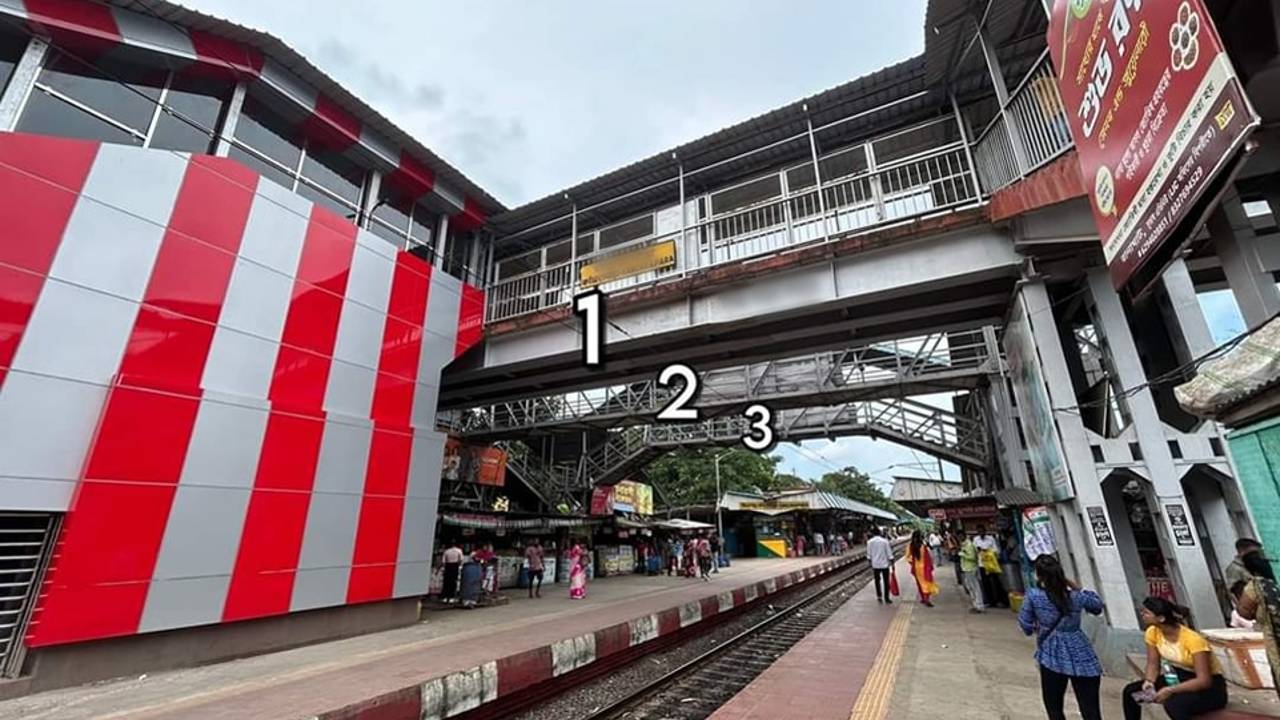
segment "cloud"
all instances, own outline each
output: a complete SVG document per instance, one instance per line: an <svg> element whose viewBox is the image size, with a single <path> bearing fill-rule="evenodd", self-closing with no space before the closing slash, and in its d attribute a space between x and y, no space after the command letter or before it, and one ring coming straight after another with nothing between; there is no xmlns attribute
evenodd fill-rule
<svg viewBox="0 0 1280 720"><path fill-rule="evenodd" d="M366 102L409 110L438 110L444 107L445 93L442 87L426 83L416 83L408 87L399 76L375 62L376 55L361 54L351 45L336 37L325 37L317 47L315 60L317 65L340 80L343 84L356 89Z"/></svg>

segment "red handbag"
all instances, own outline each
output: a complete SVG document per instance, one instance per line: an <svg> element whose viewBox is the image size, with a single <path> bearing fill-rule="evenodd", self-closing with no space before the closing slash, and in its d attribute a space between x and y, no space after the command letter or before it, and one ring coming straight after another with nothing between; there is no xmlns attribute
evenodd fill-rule
<svg viewBox="0 0 1280 720"><path fill-rule="evenodd" d="M896 572L896 567L890 567L889 586L889 592L894 597L898 597L900 593L900 590Z"/></svg>

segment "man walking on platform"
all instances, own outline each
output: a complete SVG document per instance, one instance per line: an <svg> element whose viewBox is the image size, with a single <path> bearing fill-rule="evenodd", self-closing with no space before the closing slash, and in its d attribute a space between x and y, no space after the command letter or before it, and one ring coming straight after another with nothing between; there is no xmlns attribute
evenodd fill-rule
<svg viewBox="0 0 1280 720"><path fill-rule="evenodd" d="M970 613L981 613L985 611L984 595L979 572L978 551L974 543L973 532L967 532L964 539L959 548L959 566L962 574L963 586L972 604Z"/></svg>
<svg viewBox="0 0 1280 720"><path fill-rule="evenodd" d="M525 556L528 567L529 593L529 598L540 597L540 589L543 581L544 569L544 554L539 540L534 538L525 551Z"/></svg>
<svg viewBox="0 0 1280 720"><path fill-rule="evenodd" d="M878 602L891 604L890 591L890 570L894 560L892 547L879 528L875 528L867 544L867 557L873 570L875 589Z"/></svg>

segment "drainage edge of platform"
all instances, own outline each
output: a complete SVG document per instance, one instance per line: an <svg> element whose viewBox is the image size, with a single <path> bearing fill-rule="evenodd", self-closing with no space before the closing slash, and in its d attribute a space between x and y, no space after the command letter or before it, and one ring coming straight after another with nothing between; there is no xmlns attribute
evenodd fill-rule
<svg viewBox="0 0 1280 720"><path fill-rule="evenodd" d="M454 672L320 713L313 720L439 720L456 717L467 720L502 717L517 706L562 692L566 687L580 684L653 652L668 648L754 607L760 600L813 582L866 557L861 551L686 603L588 633L490 661L470 669ZM542 682L547 685L534 696L529 690Z"/></svg>

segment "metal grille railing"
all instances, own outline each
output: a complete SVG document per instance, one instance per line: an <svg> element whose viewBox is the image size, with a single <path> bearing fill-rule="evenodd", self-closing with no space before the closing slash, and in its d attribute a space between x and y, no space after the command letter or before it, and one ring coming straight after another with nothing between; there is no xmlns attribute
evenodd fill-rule
<svg viewBox="0 0 1280 720"><path fill-rule="evenodd" d="M24 513L2 512L0 516L0 677L9 678L16 677L21 670L24 651L23 636L35 604L40 582L49 559L57 527L57 516L44 513Z"/></svg>
<svg viewBox="0 0 1280 720"><path fill-rule="evenodd" d="M706 371L700 374L698 407L707 409L761 402L798 404L805 399L821 396L831 402L887 388L898 390L913 383L939 384L983 376L999 358L978 333L934 333L922 336L883 342L863 343L846 348ZM460 435L481 435L578 424L594 427L647 421L671 400L672 391L650 379L636 382L508 401L443 413L437 423Z"/></svg>
<svg viewBox="0 0 1280 720"><path fill-rule="evenodd" d="M1066 114L1047 49L1044 54L1015 90L975 143L973 152L975 165L985 193L991 193L1027 175L1058 157L1073 145Z"/></svg>
<svg viewBox="0 0 1280 720"><path fill-rule="evenodd" d="M614 254L663 242L676 240L676 266L613 280L598 287L611 293L654 283L675 275L695 273L717 265L769 254L800 245L825 241L976 202L981 198L963 141L955 141L848 176L824 181L820 188L810 186L755 205L714 215L677 231L631 243L493 283L487 293L487 321L494 322L567 305L575 294L584 289L579 281L582 267ZM943 119L920 127L938 126L955 120ZM866 144L875 147L876 139Z"/></svg>

